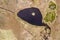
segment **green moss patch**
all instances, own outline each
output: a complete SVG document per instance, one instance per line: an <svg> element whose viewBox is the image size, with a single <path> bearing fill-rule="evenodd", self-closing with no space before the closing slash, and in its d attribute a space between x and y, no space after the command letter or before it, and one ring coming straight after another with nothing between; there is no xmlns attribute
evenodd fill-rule
<svg viewBox="0 0 60 40"><path fill-rule="evenodd" d="M53 10L56 9L56 4L52 1L50 1L49 6L49 8Z"/></svg>
<svg viewBox="0 0 60 40"><path fill-rule="evenodd" d="M45 17L44 20L47 22L51 21L49 22L52 22L55 18L56 14L53 10L53 12L48 12Z"/></svg>

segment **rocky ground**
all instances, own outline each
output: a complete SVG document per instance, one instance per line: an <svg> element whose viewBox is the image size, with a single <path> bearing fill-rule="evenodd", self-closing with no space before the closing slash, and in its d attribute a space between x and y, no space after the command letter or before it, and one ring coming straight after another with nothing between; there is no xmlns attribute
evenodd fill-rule
<svg viewBox="0 0 60 40"><path fill-rule="evenodd" d="M39 8L39 9L42 12L43 19L46 13L46 9L48 5L48 3L50 0L45 0L45 1L44 0L38 0L36 1L36 0L30 0L28 1L28 0L0 0L0 29L7 31L6 30L13 30L9 32L12 32L12 34L10 34L9 36L11 35L12 38L16 38L16 39L11 39L11 40L47 40L48 37L48 40L59 40L60 39L60 36L59 35L60 35L60 27L59 26L60 26L60 14L59 13L60 13L60 0L55 0L56 4L57 4L57 13L56 14L57 14L56 19L53 23L48 24L51 30L51 33L50 36L48 36L49 31L50 32L50 30L49 29L47 29L48 31L45 31L45 27L44 26L41 27L40 26L36 26L29 24L28 23L20 19L20 18L17 17L17 12L23 9L25 9L25 8L36 7ZM7 39L6 38L5 39L3 38L3 39L1 39L1 36L0 37L1 40L10 40L10 39ZM44 35L46 36L44 37ZM47 35L47 38L46 38ZM13 35L14 34L14 36ZM5 36L7 36L5 35ZM1 31L1 30L0 30ZM4 33L4 32L3 32ZM1 34L0 34L1 35ZM4 34L3 34L4 35Z"/></svg>

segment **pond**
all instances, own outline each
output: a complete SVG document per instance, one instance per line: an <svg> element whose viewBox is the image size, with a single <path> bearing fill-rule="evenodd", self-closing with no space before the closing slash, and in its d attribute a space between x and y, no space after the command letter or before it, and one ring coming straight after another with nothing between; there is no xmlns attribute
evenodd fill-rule
<svg viewBox="0 0 60 40"><path fill-rule="evenodd" d="M21 10L17 13L17 16L27 22L33 25L42 25L42 15L39 9L37 8L31 7L33 8L28 8Z"/></svg>

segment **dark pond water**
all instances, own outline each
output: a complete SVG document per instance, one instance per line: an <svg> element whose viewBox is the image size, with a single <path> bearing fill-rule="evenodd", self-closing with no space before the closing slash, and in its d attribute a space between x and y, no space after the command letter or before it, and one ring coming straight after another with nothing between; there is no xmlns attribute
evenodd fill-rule
<svg viewBox="0 0 60 40"><path fill-rule="evenodd" d="M42 25L42 15L38 8L32 8L34 7L30 8L27 8L19 11L17 15L19 17L29 23L33 25ZM32 13L36 13L35 14L33 17Z"/></svg>

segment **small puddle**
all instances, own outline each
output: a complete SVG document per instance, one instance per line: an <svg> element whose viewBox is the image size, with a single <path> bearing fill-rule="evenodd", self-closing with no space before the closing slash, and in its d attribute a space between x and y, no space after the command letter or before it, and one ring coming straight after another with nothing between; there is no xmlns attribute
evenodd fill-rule
<svg viewBox="0 0 60 40"><path fill-rule="evenodd" d="M17 16L27 22L33 25L42 25L42 15L38 8L32 8L34 7L30 8L27 8L22 10L18 12Z"/></svg>

